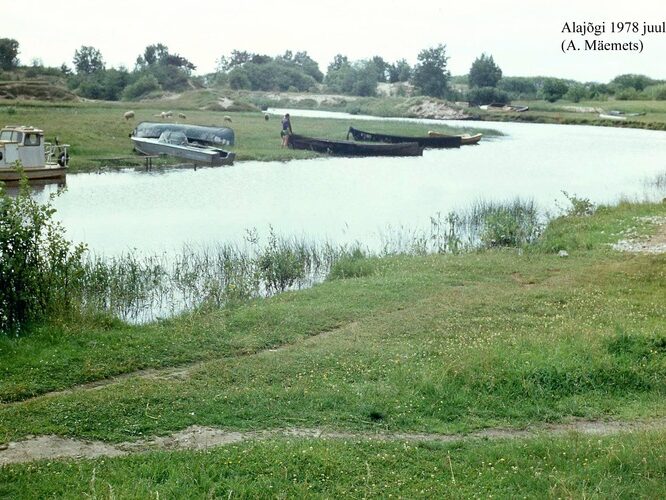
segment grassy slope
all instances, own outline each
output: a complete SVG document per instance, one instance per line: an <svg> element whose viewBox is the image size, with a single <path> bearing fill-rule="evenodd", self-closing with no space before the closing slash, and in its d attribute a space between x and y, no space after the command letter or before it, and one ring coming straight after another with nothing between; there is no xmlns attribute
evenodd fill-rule
<svg viewBox="0 0 666 500"><path fill-rule="evenodd" d="M579 417L597 418L663 415L666 366L664 343L664 256L629 256L612 253L604 242L616 240L620 231L634 225L633 217L645 213L666 213L664 205L624 205L590 217L555 221L544 241L549 250L565 245L571 253L569 260L535 250L519 255L514 251L494 251L456 256L398 257L380 260L375 275L361 279L332 281L302 292L289 293L224 311L191 316L153 326L62 332L52 329L24 339L2 341L0 358L3 374L0 386L4 400L22 399L28 395L149 366L166 366L199 359L223 358L196 366L188 380L129 379L99 391L85 391L0 406L0 442L32 434L53 433L116 441L177 430L196 423L242 429L293 425L445 432L499 425L514 426ZM274 352L267 349L290 343L290 348ZM331 334L305 341L323 331Z"/></svg>
<svg viewBox="0 0 666 500"><path fill-rule="evenodd" d="M36 434L56 434L113 441L130 440L179 430L194 424L234 429L268 429L289 426L371 431L456 432L491 426L514 427L575 419L648 419L666 416L665 257L617 254L607 247L631 227L644 234L652 228L636 223L635 216L666 214L666 205L623 204L598 210L594 216L558 219L551 223L539 247L523 252L500 250L453 256L395 257L379 260L371 277L331 282L223 311L194 315L146 327L109 326L105 329L44 329L36 335L0 343L1 389L4 399L22 399L27 395L149 366L168 366L203 358L185 378L130 378L96 391L80 391L0 405L0 443ZM123 458L13 465L0 468L0 498L91 497L98 497L287 496L452 496L658 497L666 480L666 432L653 431L608 437L563 436L511 441L471 441L450 445L285 439L245 443L203 452L158 452ZM551 251L567 247L571 257L562 260Z"/></svg>

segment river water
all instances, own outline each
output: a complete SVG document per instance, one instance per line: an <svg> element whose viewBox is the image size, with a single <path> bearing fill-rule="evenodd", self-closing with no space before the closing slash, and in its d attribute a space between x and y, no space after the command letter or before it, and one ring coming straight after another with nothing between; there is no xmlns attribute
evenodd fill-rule
<svg viewBox="0 0 666 500"><path fill-rule="evenodd" d="M133 250L148 253L180 251L184 246L242 242L248 230L255 229L262 236L272 228L279 234L335 243L360 242L371 248L379 248L387 233L397 229L415 230L429 226L431 215L463 210L478 200L501 201L519 198L535 201L543 210L552 212L567 204L562 190L597 203L614 202L622 196L637 199L664 195L648 190L645 183L666 171L666 133L631 129L535 124L474 122L447 122L452 125L497 129L507 135L482 141L480 145L451 150L426 150L422 158L333 158L279 162L239 162L230 167L149 171L125 171L67 175L67 191L55 200L58 218L63 222L69 239L86 242L95 253L110 256ZM373 118L289 109L296 131L299 116L316 116L341 119L341 127L347 128L351 120ZM416 120L428 124L442 121Z"/></svg>

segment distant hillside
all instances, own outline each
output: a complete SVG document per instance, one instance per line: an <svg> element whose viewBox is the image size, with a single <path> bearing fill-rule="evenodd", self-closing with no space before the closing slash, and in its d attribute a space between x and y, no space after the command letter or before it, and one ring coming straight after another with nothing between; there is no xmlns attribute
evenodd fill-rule
<svg viewBox="0 0 666 500"><path fill-rule="evenodd" d="M76 95L71 92L63 85L46 80L36 79L29 79L20 81L0 81L0 99L30 99L46 101L71 101L80 99Z"/></svg>

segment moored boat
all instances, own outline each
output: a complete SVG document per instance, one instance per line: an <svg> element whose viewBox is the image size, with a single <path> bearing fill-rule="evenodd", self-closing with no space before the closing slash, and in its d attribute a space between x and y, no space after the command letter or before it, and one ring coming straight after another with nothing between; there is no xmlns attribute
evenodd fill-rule
<svg viewBox="0 0 666 500"><path fill-rule="evenodd" d="M479 133L474 135L464 134L459 136L461 139L461 145L473 145L478 144L483 134ZM439 137L452 136L450 135L441 133L433 131L428 131L428 137Z"/></svg>
<svg viewBox="0 0 666 500"><path fill-rule="evenodd" d="M45 142L43 130L30 126L6 126L0 130L0 181L7 181L11 182L20 180L23 176L30 180L63 179L66 175L66 171L69 159L68 149L70 145Z"/></svg>
<svg viewBox="0 0 666 500"><path fill-rule="evenodd" d="M146 155L168 155L203 165L212 166L231 165L235 158L235 153L229 152L220 148L199 144L189 141L187 137L181 132L171 131L166 131L161 134L159 138L135 137L131 137L135 149L139 152Z"/></svg>
<svg viewBox="0 0 666 500"><path fill-rule="evenodd" d="M423 136L419 137L391 135L387 134L374 133L362 131L350 126L346 137L352 136L357 141L377 142L386 143L401 143L416 142L421 148L458 148L461 144L461 140L460 136L451 136L435 137Z"/></svg>
<svg viewBox="0 0 666 500"><path fill-rule="evenodd" d="M130 137L147 138L152 138L157 139L165 132L179 132L184 134L188 141L204 145L216 147L234 145L235 135L233 129L226 127L219 127L171 123L147 122L140 122L132 132Z"/></svg>
<svg viewBox="0 0 666 500"><path fill-rule="evenodd" d="M619 121L626 121L628 117L620 115L604 113L599 113L599 118L608 120Z"/></svg>
<svg viewBox="0 0 666 500"><path fill-rule="evenodd" d="M422 156L424 149L415 142L404 142L392 144L384 143L362 143L345 140L334 140L308 137L295 134L289 135L289 148L308 150L338 156Z"/></svg>

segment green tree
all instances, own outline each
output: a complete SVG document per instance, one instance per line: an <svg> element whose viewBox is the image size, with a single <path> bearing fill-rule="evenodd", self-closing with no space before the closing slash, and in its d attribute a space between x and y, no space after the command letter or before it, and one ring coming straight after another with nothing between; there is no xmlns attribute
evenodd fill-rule
<svg viewBox="0 0 666 500"><path fill-rule="evenodd" d="M19 43L16 40L8 38L0 38L0 69L7 71L15 68L18 64Z"/></svg>
<svg viewBox="0 0 666 500"><path fill-rule="evenodd" d="M488 56L484 53L474 61L470 69L468 78L469 84L471 88L491 87L496 87L502 76L502 72L498 65L494 61L492 56Z"/></svg>
<svg viewBox="0 0 666 500"><path fill-rule="evenodd" d="M405 59L400 59L396 63L389 65L388 70L388 78L390 83L403 82L409 81L412 76L412 69Z"/></svg>
<svg viewBox="0 0 666 500"><path fill-rule="evenodd" d="M425 49L420 52L417 58L418 62L414 69L412 79L417 91L421 94L441 98L445 97L449 89L449 81L451 77L450 73L447 68L446 46L441 44L436 47Z"/></svg>
<svg viewBox="0 0 666 500"><path fill-rule="evenodd" d="M574 83L569 86L567 93L564 96L565 99L576 103L580 102L582 100L589 98L589 92L587 88L583 84L579 83Z"/></svg>
<svg viewBox="0 0 666 500"><path fill-rule="evenodd" d="M105 65L101 53L99 50L91 46L81 46L81 48L75 51L73 62L77 73L82 74L92 74L105 69Z"/></svg>
<svg viewBox="0 0 666 500"><path fill-rule="evenodd" d="M636 74L625 74L615 77L610 83L610 84L621 89L632 88L639 92L643 90L647 87L658 82L644 75Z"/></svg>
<svg viewBox="0 0 666 500"><path fill-rule="evenodd" d="M311 58L306 51L302 51L295 54L293 58L293 63L299 67L307 74L311 76L316 81L320 83L323 81L324 76L319 67L318 63Z"/></svg>
<svg viewBox="0 0 666 500"><path fill-rule="evenodd" d="M569 88L566 82L562 80L553 78L546 78L543 83L541 90L541 94L542 98L550 102L554 102L562 98L567 92Z"/></svg>

